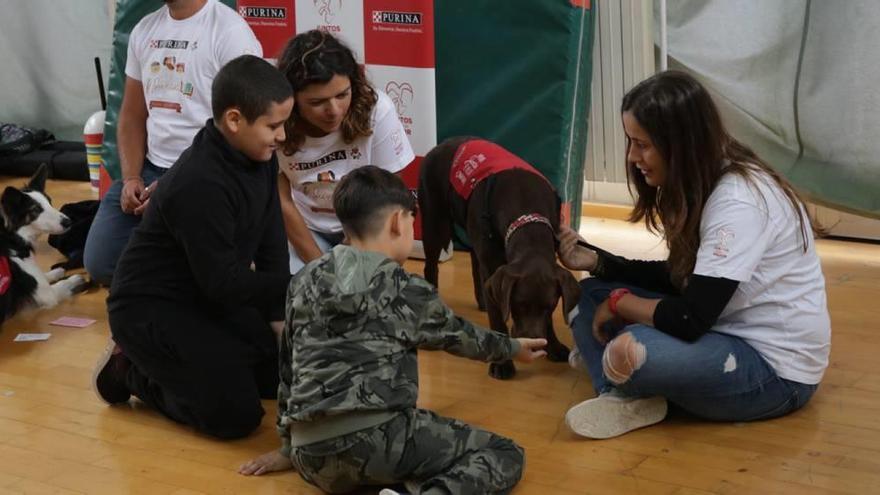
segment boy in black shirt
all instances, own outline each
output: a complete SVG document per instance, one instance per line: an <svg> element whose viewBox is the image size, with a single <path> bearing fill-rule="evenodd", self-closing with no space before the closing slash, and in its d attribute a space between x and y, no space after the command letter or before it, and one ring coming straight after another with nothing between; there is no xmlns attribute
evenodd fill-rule
<svg viewBox="0 0 880 495"><path fill-rule="evenodd" d="M222 439L246 436L259 425L263 412L259 398L275 398L278 383L276 334L282 327L285 294L290 275L277 186L278 167L274 149L285 139L284 125L293 107L292 89L284 76L265 60L247 54L231 61L219 71L212 85L213 116L174 165L160 180L143 218L120 259L108 298L109 319L113 339L96 367L93 384L98 397L108 404L123 403L133 394L172 419Z"/></svg>

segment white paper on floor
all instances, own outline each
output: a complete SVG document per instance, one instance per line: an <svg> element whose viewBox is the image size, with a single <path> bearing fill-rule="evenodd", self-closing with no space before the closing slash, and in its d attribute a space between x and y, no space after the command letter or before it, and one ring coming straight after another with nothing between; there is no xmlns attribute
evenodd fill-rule
<svg viewBox="0 0 880 495"><path fill-rule="evenodd" d="M15 342L45 341L51 337L51 333L19 333L14 339Z"/></svg>

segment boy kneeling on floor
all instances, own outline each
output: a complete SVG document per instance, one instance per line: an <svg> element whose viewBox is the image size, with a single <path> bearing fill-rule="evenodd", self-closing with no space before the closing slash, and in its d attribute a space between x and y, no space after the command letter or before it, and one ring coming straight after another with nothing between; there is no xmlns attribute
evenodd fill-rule
<svg viewBox="0 0 880 495"><path fill-rule="evenodd" d="M280 349L280 376L277 424L283 447L243 464L239 472L249 475L296 468L303 479L330 493L348 492L362 485L403 483L414 493L486 494L508 492L521 478L524 458L523 449L508 439L416 407L418 388L417 349L440 349L464 357L489 361L519 360L528 363L544 355L545 339L516 339L480 328L454 315L427 281L404 270L402 266L412 247L415 200L398 176L371 165L350 172L338 183L332 203L351 245L339 245L301 270L293 279L288 290L285 326Z"/></svg>
<svg viewBox="0 0 880 495"><path fill-rule="evenodd" d="M278 167L275 149L285 138L284 126L294 106L292 89L284 76L265 60L245 54L221 67L212 84L213 116L167 173L160 178L142 218L117 264L107 302L112 338L97 364L92 384L100 399L109 404L125 403L134 395L169 418L219 438L241 438L259 426L264 412L259 399L275 396L278 384L277 334L281 333L286 289L290 280L288 257L277 186Z"/></svg>

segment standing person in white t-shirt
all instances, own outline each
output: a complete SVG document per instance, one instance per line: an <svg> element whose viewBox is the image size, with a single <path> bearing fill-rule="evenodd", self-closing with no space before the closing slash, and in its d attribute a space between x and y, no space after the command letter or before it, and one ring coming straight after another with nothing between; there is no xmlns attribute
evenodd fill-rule
<svg viewBox="0 0 880 495"><path fill-rule="evenodd" d="M293 87L296 104L290 119L286 124L287 139L279 156L279 190L284 221L289 243L291 273L296 273L308 262L318 257L343 240L342 226L333 209L332 196L338 181L352 170L367 165L374 165L395 173L401 171L413 161L415 156L390 98L370 85L350 49L332 35L317 30L302 33L289 40L278 62L278 67L287 77Z"/></svg>
<svg viewBox="0 0 880 495"><path fill-rule="evenodd" d="M84 265L93 280L109 286L117 262L133 230L139 223L155 183L191 144L194 136L211 116L211 85L216 74L227 62L243 54L262 56L262 48L247 23L232 9L216 0L164 0L165 5L142 19L132 31L129 38L125 71L126 79L117 132L117 139L122 178L111 186L101 203L87 238L84 254Z"/></svg>
<svg viewBox="0 0 880 495"><path fill-rule="evenodd" d="M783 416L802 407L813 395L828 364L831 331L823 276L815 247L810 219L795 188L745 146L727 133L711 96L693 77L681 72L669 71L655 75L633 88L623 99L622 116L627 139L627 178L637 194L631 221L645 220L648 228L663 234L670 252L667 261L634 261L577 245L578 236L571 228L561 231L560 260L569 268L589 271L595 277L582 281L583 297L572 323L574 338L599 396L571 408L565 418L572 431L590 438L610 438L664 419L668 401L699 417L720 421L749 421Z"/></svg>

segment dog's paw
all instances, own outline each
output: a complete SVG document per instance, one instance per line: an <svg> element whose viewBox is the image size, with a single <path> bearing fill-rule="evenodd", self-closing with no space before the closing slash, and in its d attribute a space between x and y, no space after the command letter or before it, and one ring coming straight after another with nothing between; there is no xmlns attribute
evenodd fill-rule
<svg viewBox="0 0 880 495"><path fill-rule="evenodd" d="M516 369L514 363L509 360L501 363L491 363L489 369L489 375L495 379L504 380L510 379L514 377L516 373Z"/></svg>
<svg viewBox="0 0 880 495"><path fill-rule="evenodd" d="M83 276L76 274L59 281L52 285L52 286L61 297L65 298L77 293L84 291L88 287L88 283Z"/></svg>
<svg viewBox="0 0 880 495"><path fill-rule="evenodd" d="M45 273L45 277L50 284L56 282L60 280L64 277L65 273L65 269L62 267L55 267L49 271Z"/></svg>
<svg viewBox="0 0 880 495"><path fill-rule="evenodd" d="M94 281L88 280L83 277L79 275L73 275L78 278L77 283L73 286L72 291L73 294L76 294L84 292L90 289L95 286Z"/></svg>
<svg viewBox="0 0 880 495"><path fill-rule="evenodd" d="M567 362L569 357L570 352L569 348L558 342L548 344L547 349L547 357L549 361L554 362Z"/></svg>

